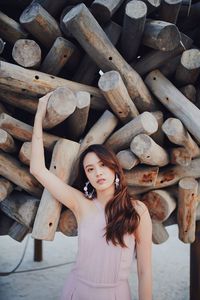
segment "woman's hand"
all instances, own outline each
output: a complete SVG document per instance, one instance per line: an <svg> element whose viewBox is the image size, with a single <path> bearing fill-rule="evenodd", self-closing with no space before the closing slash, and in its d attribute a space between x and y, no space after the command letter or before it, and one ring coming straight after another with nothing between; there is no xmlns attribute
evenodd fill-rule
<svg viewBox="0 0 200 300"><path fill-rule="evenodd" d="M48 93L47 94L40 98L39 99L37 109L36 115L38 116L39 115L42 119L42 121L45 117L47 108L47 106L49 98L53 92L53 91Z"/></svg>

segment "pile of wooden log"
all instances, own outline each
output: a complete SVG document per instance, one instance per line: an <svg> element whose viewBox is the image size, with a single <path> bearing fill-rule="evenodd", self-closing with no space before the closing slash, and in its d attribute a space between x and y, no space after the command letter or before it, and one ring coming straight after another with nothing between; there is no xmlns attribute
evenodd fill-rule
<svg viewBox="0 0 200 300"><path fill-rule="evenodd" d="M75 218L71 211L63 207L37 181L30 173L29 169L32 129L34 117L37 108L38 98L50 91L53 91L48 103L47 114L43 124L46 164L56 175L69 184L74 184L77 159L82 151L89 145L94 143L105 144L116 153L125 171L130 194L143 201L149 209L153 224L153 242L158 244L167 240L168 236L166 226L178 223L180 241L191 244L195 239L195 222L200 219L200 190L198 178L200 178L200 91L199 87L200 59L199 41L200 31L199 21L200 13L200 5L199 1L181 0L151 0L135 1L116 0L72 1L29 0L11 1L1 1L0 24L0 164L0 235L7 234L18 241L22 241L26 234L32 232L32 236L37 239L53 240L57 229L67 235L77 235L77 226Z"/></svg>

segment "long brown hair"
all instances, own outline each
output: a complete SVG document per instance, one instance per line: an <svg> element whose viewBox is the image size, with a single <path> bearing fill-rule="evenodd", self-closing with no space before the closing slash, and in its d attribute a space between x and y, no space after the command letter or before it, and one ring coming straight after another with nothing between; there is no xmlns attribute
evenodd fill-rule
<svg viewBox="0 0 200 300"><path fill-rule="evenodd" d="M132 199L128 193L127 186L124 173L122 168L118 161L116 155L110 150L104 146L99 144L93 144L88 147L80 156L79 164L80 176L82 180L83 186L87 180L88 181L84 170L83 163L85 157L88 153L93 152L97 155L104 164L111 169L118 175L119 179L119 187L115 191L113 198L107 202L105 209L106 224L104 237L105 236L107 241L111 241L115 246L119 244L123 247L127 247L124 242L124 235L128 233L132 235L139 224L140 218L131 201Z"/></svg>

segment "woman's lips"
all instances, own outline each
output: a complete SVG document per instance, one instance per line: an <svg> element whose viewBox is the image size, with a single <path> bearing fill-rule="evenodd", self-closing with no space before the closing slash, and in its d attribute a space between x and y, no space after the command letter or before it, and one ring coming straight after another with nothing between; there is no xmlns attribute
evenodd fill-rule
<svg viewBox="0 0 200 300"><path fill-rule="evenodd" d="M98 184L103 184L105 181L105 179L100 179L98 180L97 181Z"/></svg>

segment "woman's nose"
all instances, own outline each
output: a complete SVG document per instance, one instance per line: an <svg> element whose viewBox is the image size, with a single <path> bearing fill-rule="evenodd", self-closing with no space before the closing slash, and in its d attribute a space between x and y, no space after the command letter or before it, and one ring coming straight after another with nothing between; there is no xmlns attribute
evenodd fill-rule
<svg viewBox="0 0 200 300"><path fill-rule="evenodd" d="M101 168L97 167L96 170L96 176L102 175L102 171Z"/></svg>

